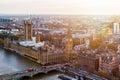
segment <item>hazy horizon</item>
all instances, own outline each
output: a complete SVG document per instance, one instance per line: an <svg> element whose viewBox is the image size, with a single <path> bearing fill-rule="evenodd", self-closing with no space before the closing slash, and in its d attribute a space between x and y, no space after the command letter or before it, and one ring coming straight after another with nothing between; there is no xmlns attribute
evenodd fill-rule
<svg viewBox="0 0 120 80"><path fill-rule="evenodd" d="M119 6L120 1L116 0L1 0L0 3L1 7L0 8L0 14L14 14L12 15L17 14L15 15L24 14L28 15L30 14L37 15L41 14L46 15L50 14L51 15L119 15L120 13L120 4Z"/></svg>

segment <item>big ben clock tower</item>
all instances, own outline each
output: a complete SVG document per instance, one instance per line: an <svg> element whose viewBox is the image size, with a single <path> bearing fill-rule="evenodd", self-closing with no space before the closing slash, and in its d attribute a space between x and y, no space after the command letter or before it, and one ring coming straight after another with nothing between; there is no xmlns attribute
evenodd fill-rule
<svg viewBox="0 0 120 80"><path fill-rule="evenodd" d="M66 61L69 61L72 53L73 43L72 34L72 30L71 32L70 28L68 28L66 39L65 48L65 57Z"/></svg>

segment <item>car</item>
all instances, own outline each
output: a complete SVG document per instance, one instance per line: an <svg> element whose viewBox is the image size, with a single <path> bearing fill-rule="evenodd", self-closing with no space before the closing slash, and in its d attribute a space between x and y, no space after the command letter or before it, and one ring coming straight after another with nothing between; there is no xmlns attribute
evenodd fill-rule
<svg viewBox="0 0 120 80"><path fill-rule="evenodd" d="M41 69L46 69L47 67L46 66L42 66Z"/></svg>
<svg viewBox="0 0 120 80"><path fill-rule="evenodd" d="M30 68L26 71L28 72L32 72L36 70L34 68Z"/></svg>
<svg viewBox="0 0 120 80"><path fill-rule="evenodd" d="M64 66L68 67L72 66L68 63L67 62Z"/></svg>

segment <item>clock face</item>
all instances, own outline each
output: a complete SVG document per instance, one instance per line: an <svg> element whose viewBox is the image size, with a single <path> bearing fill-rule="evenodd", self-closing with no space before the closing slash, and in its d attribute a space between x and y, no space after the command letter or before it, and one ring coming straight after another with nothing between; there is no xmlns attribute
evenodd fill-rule
<svg viewBox="0 0 120 80"><path fill-rule="evenodd" d="M66 41L72 41L72 39L66 39Z"/></svg>
<svg viewBox="0 0 120 80"><path fill-rule="evenodd" d="M72 39L69 40L72 41Z"/></svg>

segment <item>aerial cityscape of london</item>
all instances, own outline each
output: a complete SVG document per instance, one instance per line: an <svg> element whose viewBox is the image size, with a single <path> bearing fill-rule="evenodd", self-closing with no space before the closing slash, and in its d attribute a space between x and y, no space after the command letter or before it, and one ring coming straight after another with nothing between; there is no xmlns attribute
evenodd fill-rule
<svg viewBox="0 0 120 80"><path fill-rule="evenodd" d="M120 8L120 0L0 0L0 80L120 80Z"/></svg>

